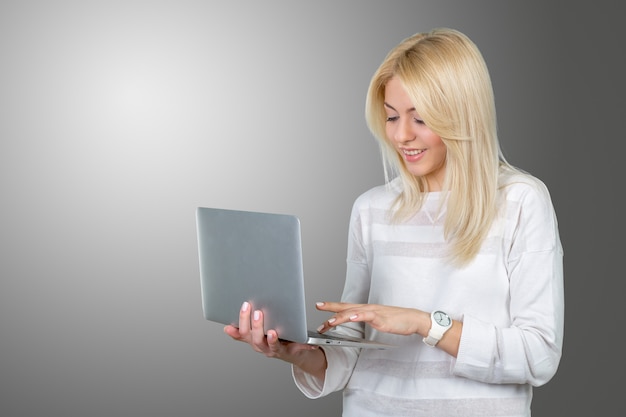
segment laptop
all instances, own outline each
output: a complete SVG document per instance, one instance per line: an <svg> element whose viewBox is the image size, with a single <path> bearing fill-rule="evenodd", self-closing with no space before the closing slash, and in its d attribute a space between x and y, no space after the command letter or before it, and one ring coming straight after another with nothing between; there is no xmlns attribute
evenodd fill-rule
<svg viewBox="0 0 626 417"><path fill-rule="evenodd" d="M263 310L265 331L275 329L281 339L305 344L385 349L392 346L369 340L337 335L330 331L323 334L307 328L301 243L300 220L294 215L235 210L205 207L197 207L196 216L201 285L202 307L205 319L218 323L238 326L240 309L243 301L249 301L255 309Z"/></svg>

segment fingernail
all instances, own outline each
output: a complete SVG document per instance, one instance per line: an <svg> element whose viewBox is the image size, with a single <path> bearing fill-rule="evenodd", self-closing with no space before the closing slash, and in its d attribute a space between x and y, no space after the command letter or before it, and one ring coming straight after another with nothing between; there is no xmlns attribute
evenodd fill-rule
<svg viewBox="0 0 626 417"><path fill-rule="evenodd" d="M248 302L244 302L242 305L241 309L244 313L245 312L247 311L249 307L249 303Z"/></svg>
<svg viewBox="0 0 626 417"><path fill-rule="evenodd" d="M336 321L336 318L330 318L327 322L330 324Z"/></svg>
<svg viewBox="0 0 626 417"><path fill-rule="evenodd" d="M324 302L316 302L316 306L320 307L324 305Z"/></svg>
<svg viewBox="0 0 626 417"><path fill-rule="evenodd" d="M357 319L358 316L356 314L351 316L350 315L350 320L354 320Z"/></svg>
<svg viewBox="0 0 626 417"><path fill-rule="evenodd" d="M254 320L259 320L260 316L260 312L259 310L255 310L253 316Z"/></svg>
<svg viewBox="0 0 626 417"><path fill-rule="evenodd" d="M318 331L316 332L321 332L323 330L324 326L325 325L320 325L316 330Z"/></svg>

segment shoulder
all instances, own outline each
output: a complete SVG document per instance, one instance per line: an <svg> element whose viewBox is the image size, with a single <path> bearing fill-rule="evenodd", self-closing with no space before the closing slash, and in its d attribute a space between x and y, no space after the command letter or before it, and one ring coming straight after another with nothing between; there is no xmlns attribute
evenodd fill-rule
<svg viewBox="0 0 626 417"><path fill-rule="evenodd" d="M388 209L393 203L401 192L401 186L400 179L397 178L386 184L373 187L358 196L355 200L353 209L357 211L374 208L383 209Z"/></svg>
<svg viewBox="0 0 626 417"><path fill-rule="evenodd" d="M542 180L522 171L518 172L512 172L501 174L500 186L504 215L512 229L516 231L514 234L523 241L526 250L546 250L560 247L557 218L548 189Z"/></svg>
<svg viewBox="0 0 626 417"><path fill-rule="evenodd" d="M544 182L538 178L526 172L517 170L506 169L501 172L499 179L499 190L505 197L506 201L513 202L517 202L523 205L533 204L537 204L546 208L552 209L551 197L548 189Z"/></svg>

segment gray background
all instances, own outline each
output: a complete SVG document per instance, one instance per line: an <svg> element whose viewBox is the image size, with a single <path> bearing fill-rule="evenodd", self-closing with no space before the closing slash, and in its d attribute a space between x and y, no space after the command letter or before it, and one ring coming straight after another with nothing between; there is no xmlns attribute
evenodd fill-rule
<svg viewBox="0 0 626 417"><path fill-rule="evenodd" d="M497 101L501 142L509 160L541 178L550 188L558 214L565 254L567 308L564 356L555 379L535 391L533 416L625 415L622 391L610 380L624 375L623 350L613 339L623 326L623 271L616 269L625 245L616 236L624 233L618 167L624 134L624 39L617 9L596 1L587 6L551 7L540 1L338 1L296 2L122 1L1 1L0 12L0 414L8 416L62 415L67 416L242 416L257 410L267 414L310 416L341 414L340 394L315 401L305 399L293 385L286 363L262 358L242 344L231 342L222 332L222 326L205 321L201 315L194 209L201 205L291 213L302 217L307 287L311 326L325 319L311 307L317 299L338 299L343 283L347 220L354 197L383 180L378 150L362 118L368 80L389 49L406 36L442 25L461 29L479 45L490 67Z"/></svg>

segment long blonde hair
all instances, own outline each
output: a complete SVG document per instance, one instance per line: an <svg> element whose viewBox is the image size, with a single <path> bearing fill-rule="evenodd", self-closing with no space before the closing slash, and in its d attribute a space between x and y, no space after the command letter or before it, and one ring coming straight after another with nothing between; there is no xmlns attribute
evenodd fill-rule
<svg viewBox="0 0 626 417"><path fill-rule="evenodd" d="M447 149L445 178L443 187L446 197L445 237L451 244L451 259L461 265L469 263L478 252L497 214L498 173L501 166L511 167L503 157L498 140L495 104L490 76L482 55L476 46L467 36L453 29L439 28L427 33L418 33L404 40L390 51L372 78L366 99L366 120L370 129L380 144L387 183L397 176L401 177L403 190L396 202L395 220L400 221L413 215L421 206L428 187L424 178L414 176L407 170L401 157L385 134L386 116L384 108L385 85L394 76L401 80L417 111L428 127L441 138Z"/></svg>

